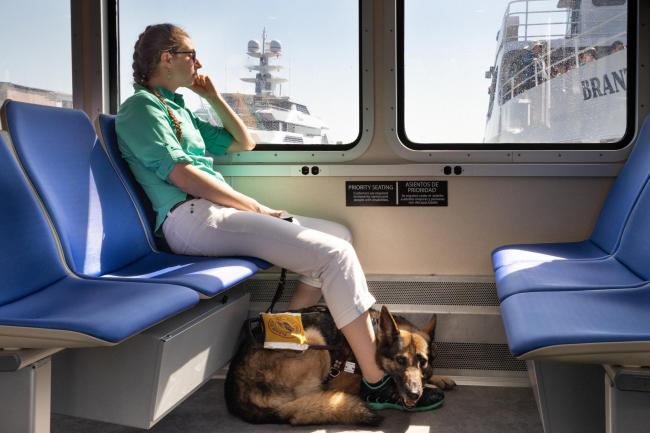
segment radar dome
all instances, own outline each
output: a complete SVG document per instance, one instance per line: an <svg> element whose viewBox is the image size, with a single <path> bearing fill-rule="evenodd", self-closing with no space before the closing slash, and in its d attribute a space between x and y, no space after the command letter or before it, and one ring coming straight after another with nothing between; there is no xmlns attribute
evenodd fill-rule
<svg viewBox="0 0 650 433"><path fill-rule="evenodd" d="M270 43L269 48L270 46L270 51L275 54L279 54L280 53L282 49L281 42L277 40L271 40Z"/></svg>
<svg viewBox="0 0 650 433"><path fill-rule="evenodd" d="M259 52L260 48L260 44L258 41L254 40L250 40L248 43L248 52L255 53Z"/></svg>

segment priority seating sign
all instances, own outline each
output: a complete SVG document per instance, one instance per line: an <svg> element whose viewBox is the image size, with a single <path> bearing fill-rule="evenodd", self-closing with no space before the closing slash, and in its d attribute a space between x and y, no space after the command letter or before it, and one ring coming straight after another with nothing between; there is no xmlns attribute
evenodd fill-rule
<svg viewBox="0 0 650 433"><path fill-rule="evenodd" d="M448 196L447 181L431 180L411 180L407 181L346 181L346 206L448 206Z"/></svg>

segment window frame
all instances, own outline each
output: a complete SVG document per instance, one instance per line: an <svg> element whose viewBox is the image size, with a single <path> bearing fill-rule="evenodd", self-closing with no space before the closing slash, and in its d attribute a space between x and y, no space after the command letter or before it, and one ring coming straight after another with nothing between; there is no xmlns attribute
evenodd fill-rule
<svg viewBox="0 0 650 433"><path fill-rule="evenodd" d="M368 148L372 139L374 126L373 99L373 81L372 66L373 62L372 47L372 0L358 0L359 16L359 69L358 73L359 87L359 131L355 140L348 144L314 145L302 144L279 144L259 143L254 151L230 154L223 156L214 156L215 163L227 163L232 164L258 162L343 162L352 160L361 156ZM120 97L119 90L119 0L108 0L109 17L112 13L116 17L115 22L109 21L108 29L109 37L109 74L112 85L110 90L110 112L115 115L119 107Z"/></svg>
<svg viewBox="0 0 650 433"><path fill-rule="evenodd" d="M404 38L405 0L395 0L392 15L388 13L385 25L389 28L394 49L393 58L395 68L393 72L394 88L392 102L387 112L390 125L386 132L393 150L406 159L418 161L463 161L486 162L610 162L624 160L637 131L637 85L636 81L638 24L638 0L628 0L628 36L628 59L627 122L625 134L618 143L573 143L569 144L553 143L490 144L476 143L415 143L409 140L405 130L404 101Z"/></svg>

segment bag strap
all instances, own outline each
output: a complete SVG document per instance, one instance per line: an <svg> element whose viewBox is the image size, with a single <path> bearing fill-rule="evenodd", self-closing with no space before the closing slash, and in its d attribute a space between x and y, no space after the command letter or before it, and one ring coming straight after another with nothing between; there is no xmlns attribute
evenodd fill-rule
<svg viewBox="0 0 650 433"><path fill-rule="evenodd" d="M271 313L275 305L280 298L284 290L286 281L286 276L287 270L283 267L281 271L280 279L276 292L272 300L270 305L266 311L266 313Z"/></svg>

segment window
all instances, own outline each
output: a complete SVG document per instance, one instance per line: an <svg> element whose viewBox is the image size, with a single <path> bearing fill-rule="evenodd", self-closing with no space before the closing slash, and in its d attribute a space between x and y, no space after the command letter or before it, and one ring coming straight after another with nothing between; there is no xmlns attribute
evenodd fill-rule
<svg viewBox="0 0 650 433"><path fill-rule="evenodd" d="M624 5L626 2L626 0L593 0L593 4L596 6L611 6Z"/></svg>
<svg viewBox="0 0 650 433"><path fill-rule="evenodd" d="M602 11L590 2L547 0L436 2L425 0L403 0L398 3L398 126L400 141L412 149L618 149L628 143L632 133L633 93L630 89L634 81L628 75L628 66L634 50L628 48L628 5L624 4Z"/></svg>
<svg viewBox="0 0 650 433"><path fill-rule="evenodd" d="M132 95L132 59L134 42L146 26L153 23L171 22L178 25L190 34L203 68L201 72L210 76L226 101L240 116L259 144L257 150L338 150L352 147L359 140L361 128L360 87L360 4L346 0L324 0L307 2L298 0L245 0L234 2L191 1L180 7L178 0L120 0L119 4L120 86L120 101ZM208 103L187 89L179 89L189 107L200 117L216 124L221 123Z"/></svg>
<svg viewBox="0 0 650 433"><path fill-rule="evenodd" d="M8 1L0 3L0 14L2 21L0 28L0 40L3 41L4 53L0 58L0 105L7 99L61 107L72 107L72 83L70 2L65 0L30 0L28 1ZM47 29L36 36L34 29Z"/></svg>

